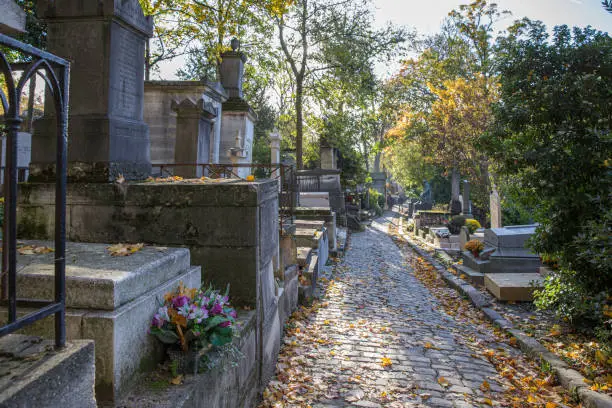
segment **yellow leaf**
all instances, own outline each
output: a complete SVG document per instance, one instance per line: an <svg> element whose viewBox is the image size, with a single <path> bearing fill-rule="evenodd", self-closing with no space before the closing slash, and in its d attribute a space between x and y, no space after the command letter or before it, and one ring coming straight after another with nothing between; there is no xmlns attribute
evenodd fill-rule
<svg viewBox="0 0 612 408"><path fill-rule="evenodd" d="M560 336L562 333L561 328L559 325L555 324L551 329L549 335L554 337L556 336Z"/></svg>
<svg viewBox="0 0 612 408"><path fill-rule="evenodd" d="M492 406L493 405L492 400L488 398L485 398L480 402L486 405Z"/></svg>
<svg viewBox="0 0 612 408"><path fill-rule="evenodd" d="M486 380L480 385L480 389L484 392L488 392L490 389L490 385Z"/></svg>
<svg viewBox="0 0 612 408"><path fill-rule="evenodd" d="M604 363L605 363L607 359L606 355L600 350L597 350L595 354L595 357L598 362L603 364Z"/></svg>
<svg viewBox="0 0 612 408"><path fill-rule="evenodd" d="M529 394L527 398L527 402L532 403L537 403L538 401L536 397L534 395L530 394Z"/></svg>
<svg viewBox="0 0 612 408"><path fill-rule="evenodd" d="M180 385L183 381L183 375L178 375L170 380L170 383L174 385Z"/></svg>
<svg viewBox="0 0 612 408"><path fill-rule="evenodd" d="M391 359L387 357L383 357L381 362L381 366L383 367L387 367L392 365L393 363Z"/></svg>
<svg viewBox="0 0 612 408"><path fill-rule="evenodd" d="M552 402L547 402L545 406L545 408L556 408L559 406L556 403Z"/></svg>
<svg viewBox="0 0 612 408"><path fill-rule="evenodd" d="M439 377L437 381L441 386L446 387L450 386L450 384L447 379L446 379L443 377Z"/></svg>

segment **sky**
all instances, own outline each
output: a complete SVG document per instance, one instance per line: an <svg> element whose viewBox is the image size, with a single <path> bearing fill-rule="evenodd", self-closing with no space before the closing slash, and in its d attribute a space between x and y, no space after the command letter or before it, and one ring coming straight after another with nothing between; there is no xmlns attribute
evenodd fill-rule
<svg viewBox="0 0 612 408"><path fill-rule="evenodd" d="M503 30L515 20L525 17L535 20L541 20L550 28L556 25L583 26L589 25L601 31L612 32L612 15L602 8L600 0L497 0L499 9L512 11L512 15L499 22L496 30ZM469 4L470 0L373 0L376 10L376 16L377 24L382 25L389 21L395 24L404 26L410 29L416 29L419 34L428 35L437 31L448 12L462 4ZM174 73L182 61L178 59L160 68L162 79L175 79ZM389 75L398 69L398 64L377 66L378 73L383 76Z"/></svg>

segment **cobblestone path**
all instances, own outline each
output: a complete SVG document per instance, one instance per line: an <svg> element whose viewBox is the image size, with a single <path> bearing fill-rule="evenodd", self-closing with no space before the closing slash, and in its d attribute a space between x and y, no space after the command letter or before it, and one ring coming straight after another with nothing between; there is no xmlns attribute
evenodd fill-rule
<svg viewBox="0 0 612 408"><path fill-rule="evenodd" d="M366 232L352 234L349 249L338 265L321 305L312 312L306 320L294 323L287 331L284 350L279 359L279 372L264 394L264 406L325 408L330 407L454 407L503 406L497 399L503 390L501 379L492 364L474 349L474 344L487 348L509 347L496 343L492 330L469 324L444 312L438 301L414 275L408 261L387 233L392 217L388 215L375 221Z"/></svg>

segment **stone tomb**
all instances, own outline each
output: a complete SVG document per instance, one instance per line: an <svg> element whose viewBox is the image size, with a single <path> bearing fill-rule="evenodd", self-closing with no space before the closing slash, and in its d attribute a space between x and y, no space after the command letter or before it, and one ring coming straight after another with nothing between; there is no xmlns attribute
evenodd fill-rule
<svg viewBox="0 0 612 408"><path fill-rule="evenodd" d="M188 249L147 247L127 257L112 257L107 249L109 244L68 243L66 251L66 328L68 340L90 339L95 341L96 393L97 400L115 400L127 387L136 373L144 369L151 369L163 358L158 340L147 334L151 318L163 300L163 295L177 287L181 281L188 287L199 287L201 283L201 267L191 267ZM18 298L42 299L49 300L53 298L54 265L54 253L34 255L18 255ZM26 333L51 338L54 334L53 317L48 317L24 329ZM49 246L53 244L45 241L27 241L23 244ZM6 309L0 309L1 318L6 318ZM22 315L30 311L22 309L17 309Z"/></svg>
<svg viewBox="0 0 612 408"><path fill-rule="evenodd" d="M223 180L214 182L142 183L68 184L66 232L69 240L83 242L141 242L165 246L184 246L189 249L192 264L202 267L202 281L223 289L229 283L232 302L237 306L247 306L256 310L255 333L257 340L258 384L261 388L273 374L280 345L279 291L276 287L274 276L274 259L278 254L278 183L275 179L250 182L233 180ZM21 237L37 237L48 239L53 236L54 204L54 185L27 183L20 185L18 209L19 233ZM148 319L155 308L151 303L146 312ZM146 337L141 331L137 336Z"/></svg>
<svg viewBox="0 0 612 408"><path fill-rule="evenodd" d="M539 256L526 247L527 240L535 233L536 225L528 225L524 226L510 226L502 228L487 229L484 234L485 252L490 253L488 259L476 258L470 253L466 251L463 252L464 265L481 273L526 273L537 272L541 264ZM494 251L486 251L489 249L494 249Z"/></svg>

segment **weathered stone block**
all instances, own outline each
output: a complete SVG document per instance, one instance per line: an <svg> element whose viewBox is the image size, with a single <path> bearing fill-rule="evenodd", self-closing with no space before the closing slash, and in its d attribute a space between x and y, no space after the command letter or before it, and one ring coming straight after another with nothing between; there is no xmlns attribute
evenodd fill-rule
<svg viewBox="0 0 612 408"><path fill-rule="evenodd" d="M93 408L97 406L94 392L94 345L92 341L80 340L69 342L64 349L56 351L51 341L15 334L0 338L0 407L51 407L74 408Z"/></svg>
<svg viewBox="0 0 612 408"><path fill-rule="evenodd" d="M107 250L108 244L87 244L68 242L66 252L66 286L67 296L66 303L68 308L79 308L113 310L133 300L155 288L159 283L167 281L190 269L188 249L176 248L169 248L162 250L158 248L146 247L128 257L113 257ZM18 296L22 298L53 300L54 264L54 253L35 255L18 255ZM33 241L27 244L53 246L50 242Z"/></svg>

